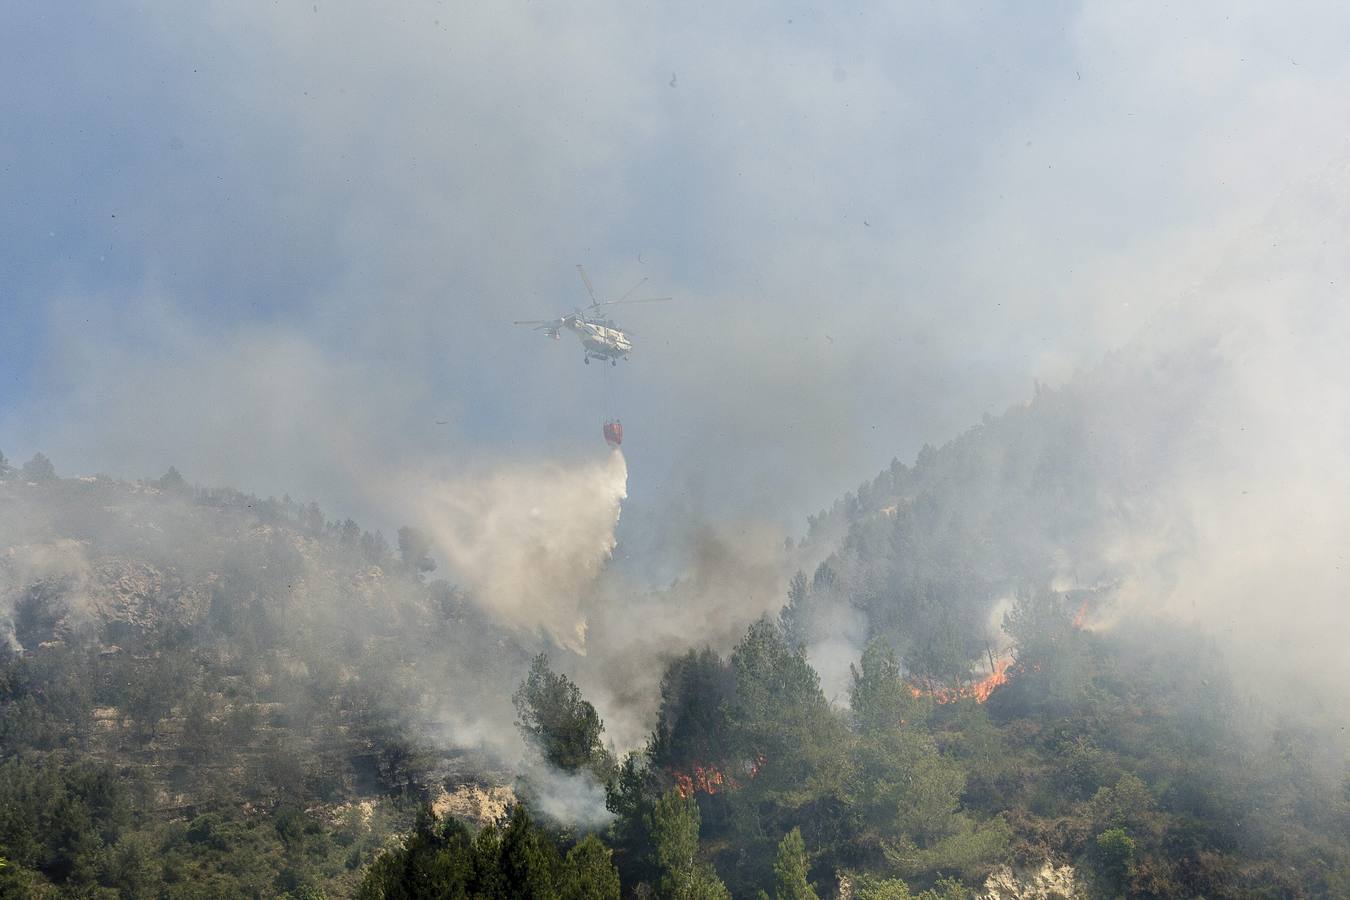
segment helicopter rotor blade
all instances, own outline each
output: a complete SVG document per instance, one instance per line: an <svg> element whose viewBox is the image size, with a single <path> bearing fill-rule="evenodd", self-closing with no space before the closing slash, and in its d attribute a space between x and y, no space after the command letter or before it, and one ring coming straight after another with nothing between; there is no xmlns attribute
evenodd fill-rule
<svg viewBox="0 0 1350 900"><path fill-rule="evenodd" d="M622 302L626 299L643 284L649 279L644 277L621 296L616 302Z"/></svg>
<svg viewBox="0 0 1350 900"><path fill-rule="evenodd" d="M518 320L511 323L515 325L542 325L551 324L554 320Z"/></svg>
<svg viewBox="0 0 1350 900"><path fill-rule="evenodd" d="M672 301L674 297L659 297L655 298L623 299L612 301L606 301L596 306L607 306L623 304L633 304L663 302Z"/></svg>
<svg viewBox="0 0 1350 900"><path fill-rule="evenodd" d="M586 272L581 264L577 264L576 267L592 301L592 305L599 305L593 286Z"/></svg>

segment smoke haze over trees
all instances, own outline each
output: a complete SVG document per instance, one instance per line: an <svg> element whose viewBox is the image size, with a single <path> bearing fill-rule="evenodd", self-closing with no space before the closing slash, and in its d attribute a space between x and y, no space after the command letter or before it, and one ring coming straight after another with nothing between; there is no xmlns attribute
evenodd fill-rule
<svg viewBox="0 0 1350 900"><path fill-rule="evenodd" d="M0 896L384 898L433 896L891 898L1350 896L1350 464L1350 170L1346 7L1199 2L1163 11L1108 3L702 7L498 5L186 4L149 0L133 9L18 6L0 11L0 117L11 129L0 151L0 516ZM583 365L576 345L510 327L585 303L577 262L609 293L645 277L674 303L621 309L635 349L618 367ZM623 452L601 446L600 422L623 417Z"/></svg>
<svg viewBox="0 0 1350 900"><path fill-rule="evenodd" d="M1017 460L1017 434L1050 433L1065 411L1063 396L1044 395L906 467L893 467L814 521L806 546L832 528L846 535L811 577L791 578L778 615L750 621L727 651L671 642L659 658L659 690L644 703L620 704L604 715L650 722L642 748L616 756L600 713L533 643L599 687L632 648L590 643L585 657L497 622L460 590L426 577L415 548L402 559L350 521L330 522L316 505L182 486L176 477L133 483L102 479L4 480L6 670L2 721L11 795L0 831L12 885L175 892L174 883L382 896L426 866L472 891L518 895L513 885L645 884L668 896L830 894L839 878L854 879L862 896L961 896L1003 865L1073 863L1078 891L1225 895L1250 890L1333 893L1347 884L1344 737L1295 702L1282 711L1257 704L1224 645L1198 629L1130 607L1113 579L1092 590L1063 585L1030 525L1063 519L1031 513L1006 546L959 519L974 482L928 474L963 470L973 449L996 439ZM849 668L844 703L829 701L809 657L819 638L820 605L844 606L865 625L866 644ZM454 798L484 779L514 786L517 812L497 838L494 812L471 813ZM1007 679L983 696L964 690L993 664L989 612L998 612ZM1079 477L1060 464L1035 491L1063 503ZM916 525L900 508L947 511L956 537ZM484 824L477 835L417 807L430 799ZM87 834L66 845L43 817L56 808ZM388 830L411 828L400 852L378 854ZM228 862L245 851L256 861L246 872ZM545 817L542 831L525 819L527 806ZM1030 502L1012 482L1010 507ZM923 569L932 558L964 563ZM678 583L665 600L684 602Z"/></svg>

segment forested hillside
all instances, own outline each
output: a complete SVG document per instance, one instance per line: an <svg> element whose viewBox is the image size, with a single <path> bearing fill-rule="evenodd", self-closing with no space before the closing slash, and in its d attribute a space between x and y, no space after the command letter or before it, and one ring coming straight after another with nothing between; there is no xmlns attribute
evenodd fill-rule
<svg viewBox="0 0 1350 900"><path fill-rule="evenodd" d="M1216 402L1213 372L1224 365L1210 344L1164 355L1151 367L1114 357L1057 390L1038 386L1033 399L969 430L938 449L926 445L910 466L898 461L810 520L805 545L817 548L825 562L793 590L793 618L801 640L809 642L847 635L884 636L901 653L908 671L949 681L967 676L987 658L990 641L998 642L1002 616L1017 592L1042 588L1080 592L1080 605L1109 606L1111 591L1141 563L1161 571L1189 552L1193 538L1171 492L1180 461L1197 451L1198 423ZM1151 556L1143 560L1131 546L1147 534Z"/></svg>
<svg viewBox="0 0 1350 900"><path fill-rule="evenodd" d="M0 851L9 861L0 876L14 882L39 878L74 894L104 885L134 896L271 895L321 882L342 895L388 833L411 822L410 799L430 796L433 786L493 775L493 763L450 748L434 731L442 707L471 708L519 673L529 655L513 637L492 627L444 581L427 581L425 549L412 531L401 534L401 552L350 522L327 522L317 506L188 487L175 470L155 482L128 483L100 477L61 479L40 465L8 471L0 485L1 576L0 739L5 777L0 780Z"/></svg>
<svg viewBox="0 0 1350 900"><path fill-rule="evenodd" d="M1156 560L1187 551L1189 534L1167 503L1168 469L1156 461L1179 456L1169 423L1199 415L1215 400L1202 386L1213 361L1201 348L1163 374L1109 362L1068 388L1050 390L903 466L898 462L812 521L799 556L825 560L793 580L780 614L755 621L732 647L672 645L650 663L664 670L645 746L626 753L608 743L601 715L563 670L582 661L541 638L506 631L437 574L419 533L401 530L396 548L352 522L329 522L316 506L188 486L175 470L154 482L58 477L44 458L4 472L0 493L5 638L0 653L0 883L10 896L733 897L1310 897L1350 895L1350 778L1340 720L1256 704L1215 635L1123 602L1118 589L1138 560L1120 551L1142 532L1158 532ZM527 750L524 762L505 761L479 731L513 719ZM586 791L603 792L608 815L582 814Z"/></svg>

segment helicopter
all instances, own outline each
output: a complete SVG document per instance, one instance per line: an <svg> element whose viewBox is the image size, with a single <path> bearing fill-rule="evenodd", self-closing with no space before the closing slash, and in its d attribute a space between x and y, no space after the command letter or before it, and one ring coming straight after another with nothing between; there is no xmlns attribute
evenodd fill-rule
<svg viewBox="0 0 1350 900"><path fill-rule="evenodd" d="M591 299L591 304L555 319L547 320L517 320L513 324L535 326L533 330L542 331L553 340L560 340L563 328L574 332L581 341L584 351L584 363L589 364L592 359L616 365L619 359L627 359L633 347L630 335L618 327L615 322L600 314L601 310L614 305L670 301L670 297L627 299L648 279L644 278L616 300L600 301L584 268L579 263L576 267Z"/></svg>

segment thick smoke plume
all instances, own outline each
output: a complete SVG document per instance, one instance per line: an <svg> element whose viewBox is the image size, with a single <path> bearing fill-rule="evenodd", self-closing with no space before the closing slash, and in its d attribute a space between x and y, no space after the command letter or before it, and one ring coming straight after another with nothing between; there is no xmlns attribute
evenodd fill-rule
<svg viewBox="0 0 1350 900"><path fill-rule="evenodd" d="M689 650L708 646L727 653L744 634L747 626L764 614L776 615L783 604L790 564L781 532L764 524L722 528L695 524L673 552L682 574L660 590L612 572L603 579L591 614L589 657L576 661L575 676L605 718L607 738L621 751L639 747L650 732L660 696L659 686L665 662Z"/></svg>
<svg viewBox="0 0 1350 900"><path fill-rule="evenodd" d="M780 610L792 564L780 530L757 523L717 529L704 521L676 521L678 537L666 546L678 576L664 587L606 567L617 545L615 531L627 492L628 467L623 454L616 450L603 459L571 464L544 462L497 464L447 478L405 478L398 513L426 532L450 579L458 582L495 621L526 633L541 633L575 657L555 655L555 663L579 681L605 718L607 739L623 751L640 745L649 731L657 700L662 661L703 645L727 652L756 618ZM505 758L518 743L514 730L502 722L478 724L492 734L483 743Z"/></svg>
<svg viewBox="0 0 1350 900"><path fill-rule="evenodd" d="M1250 687L1283 707L1313 684L1334 694L1343 710L1350 668L1341 637L1350 626L1350 571L1345 564L1345 545L1350 533L1350 470L1345 461L1350 438L1350 417L1345 400L1345 350L1350 333L1344 286L1349 284L1350 163L1338 159L1319 176L1286 191L1265 215L1232 240L1212 275L1160 317L1132 348L1153 363L1158 393L1187 391L1201 400L1182 418L1145 422L1128 412L1120 418L1135 431L1121 437L1135 442L1138 461L1150 466L1156 513L1119 554L1134 565L1121 589L1127 602L1203 625L1226 645ZM1200 387L1186 384L1174 362L1183 358L1207 360L1190 373Z"/></svg>
<svg viewBox="0 0 1350 900"><path fill-rule="evenodd" d="M615 531L627 490L627 466L623 454L616 450L602 460L565 465L555 463L502 465L486 471L414 487L408 492L407 509L431 538L435 549L478 602L504 622L525 629L541 629L565 648L585 654L587 633L586 598L616 546Z"/></svg>

